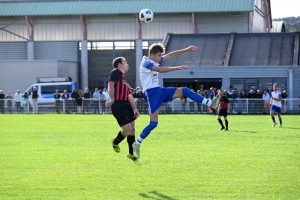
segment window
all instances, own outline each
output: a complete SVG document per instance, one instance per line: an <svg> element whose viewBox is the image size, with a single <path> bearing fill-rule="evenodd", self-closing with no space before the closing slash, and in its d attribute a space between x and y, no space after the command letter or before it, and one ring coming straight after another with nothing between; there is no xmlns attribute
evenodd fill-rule
<svg viewBox="0 0 300 200"><path fill-rule="evenodd" d="M250 90L256 90L258 89L263 91L264 89L268 89L270 93L273 89L273 84L276 83L277 83L278 86L278 90L282 91L283 90L287 90L287 78L284 78L278 77L276 78L234 78L230 79L230 85L234 85L232 86L239 92L243 89L245 89L247 94Z"/></svg>
<svg viewBox="0 0 300 200"><path fill-rule="evenodd" d="M63 93L64 90L67 90L68 93L71 93L72 91L71 85L50 85L48 86L41 86L41 93L44 94L51 94L55 93L56 90L60 91L59 92L59 93Z"/></svg>

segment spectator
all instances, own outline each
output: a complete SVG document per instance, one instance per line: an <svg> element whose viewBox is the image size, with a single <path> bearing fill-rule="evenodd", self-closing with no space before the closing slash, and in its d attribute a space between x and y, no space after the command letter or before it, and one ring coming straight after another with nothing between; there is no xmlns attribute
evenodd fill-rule
<svg viewBox="0 0 300 200"><path fill-rule="evenodd" d="M98 113L99 115L100 111L100 96L99 89L97 88L95 88L95 92L93 94L92 109L94 110L94 114Z"/></svg>
<svg viewBox="0 0 300 200"><path fill-rule="evenodd" d="M18 91L17 89L17 91L14 95L15 102L15 106L17 111L17 113L21 113L21 100L22 96L19 89Z"/></svg>
<svg viewBox="0 0 300 200"><path fill-rule="evenodd" d="M262 98L264 102L264 113L269 113L270 107L270 94L266 91L268 90L264 90L264 92L262 96Z"/></svg>
<svg viewBox="0 0 300 200"><path fill-rule="evenodd" d="M99 92L100 94L100 101L101 109L101 113L104 114L106 113L106 107L105 103L107 98L106 97L104 93L100 90Z"/></svg>
<svg viewBox="0 0 300 200"><path fill-rule="evenodd" d="M207 99L210 99L210 95L209 95L207 90L204 90L203 93L203 97ZM202 107L205 108L203 110L207 109L206 110L206 111L203 112L205 113L209 112L210 107L209 109L209 107L204 107L206 108Z"/></svg>
<svg viewBox="0 0 300 200"><path fill-rule="evenodd" d="M132 95L135 99L136 105L139 112L139 113L143 113L144 112L143 105L145 103L144 100L143 93L141 88L137 87L136 90L136 92L133 92Z"/></svg>
<svg viewBox="0 0 300 200"><path fill-rule="evenodd" d="M104 88L103 91L102 91L105 96L107 102L108 101L110 100L110 97L106 88ZM105 114L107 112L107 108L105 105L104 109L105 107Z"/></svg>
<svg viewBox="0 0 300 200"><path fill-rule="evenodd" d="M29 99L28 92L25 92L22 96L22 105L24 110L28 115L29 111L28 102Z"/></svg>
<svg viewBox="0 0 300 200"><path fill-rule="evenodd" d="M105 96L107 101L111 99L110 98L108 92L106 88L103 89L103 93Z"/></svg>
<svg viewBox="0 0 300 200"><path fill-rule="evenodd" d="M88 86L87 88L86 86L85 91L83 95L83 107L85 113L87 113L85 114L90 113L90 105L91 101L90 103L90 98L92 98L92 96L90 92Z"/></svg>
<svg viewBox="0 0 300 200"><path fill-rule="evenodd" d="M247 96L246 92L243 88L241 91L240 99L241 98L242 109L242 113L247 113L247 105L246 107L247 103L247 100L246 102Z"/></svg>
<svg viewBox="0 0 300 200"><path fill-rule="evenodd" d="M64 112L67 114L69 114L69 110L73 102L70 103L69 100L69 95L67 91L68 90L64 90L64 92L61 97L63 101L63 104L65 108L64 107Z"/></svg>
<svg viewBox="0 0 300 200"><path fill-rule="evenodd" d="M1 89L0 92L0 111L3 115L5 113L4 110L5 99L5 95L3 93Z"/></svg>
<svg viewBox="0 0 300 200"><path fill-rule="evenodd" d="M137 107L137 102L139 98L136 96L138 96L138 92L140 88L138 86L135 90L134 92L133 88L131 91L133 92L131 92L135 102L135 103Z"/></svg>
<svg viewBox="0 0 300 200"><path fill-rule="evenodd" d="M216 95L216 93L213 87L211 87L209 93L210 100L211 99L213 99ZM213 115L216 115L216 109L211 108L212 110Z"/></svg>
<svg viewBox="0 0 300 200"><path fill-rule="evenodd" d="M203 104L198 102L196 102L198 111L198 113L202 113L203 111ZM204 93L203 90L197 90L197 94L198 94L204 97Z"/></svg>
<svg viewBox="0 0 300 200"><path fill-rule="evenodd" d="M186 104L187 100L187 97L183 96L181 99L182 111L182 113L185 113Z"/></svg>
<svg viewBox="0 0 300 200"><path fill-rule="evenodd" d="M232 98L233 90L233 86L230 86L228 91L227 92L227 98Z"/></svg>
<svg viewBox="0 0 300 200"><path fill-rule="evenodd" d="M5 97L7 100L7 105L8 111L11 115L12 111L12 102L13 96L12 96L10 91L8 91L8 95Z"/></svg>
<svg viewBox="0 0 300 200"><path fill-rule="evenodd" d="M187 99L189 103L190 109L190 113L193 114L194 112L195 103L194 100L193 100L189 98L187 98ZM190 86L190 90L194 93L195 93L194 88L193 90Z"/></svg>
<svg viewBox="0 0 300 200"><path fill-rule="evenodd" d="M237 113L238 108L237 104L238 105L237 99L238 97L236 90L232 90L232 93L231 98L233 99L232 102L233 106L232 107L232 111L233 113Z"/></svg>
<svg viewBox="0 0 300 200"><path fill-rule="evenodd" d="M259 89L258 89L256 93L256 95L257 101L255 102L257 113L260 113L263 109L263 102L262 97L263 95Z"/></svg>
<svg viewBox="0 0 300 200"><path fill-rule="evenodd" d="M77 100L79 97L78 92L76 87L71 94L71 97L73 101L71 102L73 103L72 106L72 112L75 113L76 113L77 109ZM81 100L82 102L82 99Z"/></svg>
<svg viewBox="0 0 300 200"><path fill-rule="evenodd" d="M265 86L264 91L266 90L268 94L269 93L270 95L270 92L267 86L266 88Z"/></svg>
<svg viewBox="0 0 300 200"><path fill-rule="evenodd" d="M287 103L285 99L286 98L288 97L286 90L283 90L282 95L282 102L281 100L282 106L282 113L285 113L286 111L286 105Z"/></svg>
<svg viewBox="0 0 300 200"><path fill-rule="evenodd" d="M38 114L38 99L39 97L38 92L36 87L33 87L32 96L32 102L33 114Z"/></svg>
<svg viewBox="0 0 300 200"><path fill-rule="evenodd" d="M57 114L60 114L60 110L59 112L61 105L61 104L60 100L61 96L58 90L56 90L54 94L55 103L55 107Z"/></svg>
<svg viewBox="0 0 300 200"><path fill-rule="evenodd" d="M249 112L254 113L255 102L253 101L256 101L252 99L256 98L256 92L255 94L254 90L250 90L250 93L248 95L248 100Z"/></svg>
<svg viewBox="0 0 300 200"><path fill-rule="evenodd" d="M76 98L77 108L77 113L82 113L83 108L82 110L83 104L83 94L81 90L79 90L77 94L78 94L78 98Z"/></svg>

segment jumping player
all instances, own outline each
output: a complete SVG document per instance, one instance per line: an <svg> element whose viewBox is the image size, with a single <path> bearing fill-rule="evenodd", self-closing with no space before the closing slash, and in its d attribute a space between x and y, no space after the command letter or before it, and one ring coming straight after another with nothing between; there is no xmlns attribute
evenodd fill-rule
<svg viewBox="0 0 300 200"><path fill-rule="evenodd" d="M144 98L148 105L148 109L150 117L150 122L143 130L139 137L133 145L134 150L138 159L140 156L140 146L142 142L158 124L158 112L160 107L163 102L167 102L171 101L176 98L181 98L184 96L198 102L216 109L220 98L220 94L216 95L216 96L213 100L207 99L200 95L193 92L188 88L181 88L171 87L165 88L159 86L159 81L158 77L159 73L164 73L173 71L178 70L183 70L189 68L189 66L185 65L170 67L160 67L161 63L166 60L180 55L186 52L194 52L199 48L195 46L190 46L186 48L179 50L174 51L164 55L165 51L165 47L159 43L155 43L150 46L149 50L148 57L144 56L141 62L139 72L140 70L140 78L144 94Z"/></svg>
<svg viewBox="0 0 300 200"><path fill-rule="evenodd" d="M273 121L273 126L271 127L275 127L277 123L276 122L274 115L274 111L278 112L277 113L278 118L280 123L280 127L282 127L281 109L282 93L278 91L278 87L276 83L273 86L273 90L274 90L271 94L270 105L271 103L270 114Z"/></svg>
<svg viewBox="0 0 300 200"><path fill-rule="evenodd" d="M116 137L112 139L112 146L115 152L119 153L120 151L119 143L123 141L126 136L129 149L129 153L127 157L132 160L138 165L140 165L138 159L133 153L133 148L132 146L135 140L135 119L140 115L137 109L133 98L130 91L131 88L126 77L125 78L125 74L129 69L129 65L124 57L118 57L113 60L112 64L114 69L110 72L108 87L108 93L110 97L110 100L106 102L106 106L111 107L112 113L121 128Z"/></svg>

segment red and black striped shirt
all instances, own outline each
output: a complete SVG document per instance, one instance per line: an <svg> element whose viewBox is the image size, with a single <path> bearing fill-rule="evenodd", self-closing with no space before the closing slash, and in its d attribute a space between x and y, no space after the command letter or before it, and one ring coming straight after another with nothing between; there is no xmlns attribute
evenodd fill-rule
<svg viewBox="0 0 300 200"><path fill-rule="evenodd" d="M226 96L222 96L220 100L220 109L222 109L227 110L228 108L229 101L227 97Z"/></svg>
<svg viewBox="0 0 300 200"><path fill-rule="evenodd" d="M117 69L113 69L110 74L108 82L113 82L115 83L114 87L115 91L114 96L115 94L115 101L129 100L129 94L131 94L130 88L131 88L126 77L125 76L120 70L116 68Z"/></svg>

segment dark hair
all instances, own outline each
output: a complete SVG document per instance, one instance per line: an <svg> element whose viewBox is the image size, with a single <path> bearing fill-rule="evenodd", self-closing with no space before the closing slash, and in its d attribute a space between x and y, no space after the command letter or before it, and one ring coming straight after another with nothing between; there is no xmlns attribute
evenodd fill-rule
<svg viewBox="0 0 300 200"><path fill-rule="evenodd" d="M160 43L156 43L152 44L149 48L149 57L150 55L151 54L155 54L160 53L164 54L165 52L165 47Z"/></svg>
<svg viewBox="0 0 300 200"><path fill-rule="evenodd" d="M117 68L119 63L120 65L124 59L125 61L125 58L123 57L118 57L114 59L112 63L113 68Z"/></svg>

